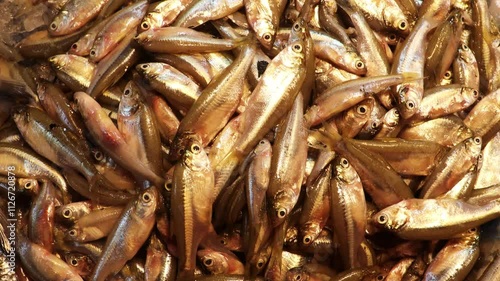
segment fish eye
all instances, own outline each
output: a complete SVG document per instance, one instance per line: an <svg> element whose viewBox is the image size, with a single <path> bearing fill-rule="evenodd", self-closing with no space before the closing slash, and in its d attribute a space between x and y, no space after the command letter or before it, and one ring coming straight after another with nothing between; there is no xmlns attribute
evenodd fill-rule
<svg viewBox="0 0 500 281"><path fill-rule="evenodd" d="M413 101L409 101L406 103L406 107L411 110L412 109L416 108L415 107L415 103Z"/></svg>
<svg viewBox="0 0 500 281"><path fill-rule="evenodd" d="M475 144L480 145L482 141L480 137L475 137L473 140Z"/></svg>
<svg viewBox="0 0 500 281"><path fill-rule="evenodd" d="M264 145L265 143L264 139L263 141L262 139L259 143L259 144Z"/></svg>
<svg viewBox="0 0 500 281"><path fill-rule="evenodd" d="M284 208L279 208L277 212L276 213L277 217L281 219L285 218L285 217L287 213L286 209Z"/></svg>
<svg viewBox="0 0 500 281"><path fill-rule="evenodd" d="M403 31L407 29L408 25L406 21L402 21L398 24L398 28Z"/></svg>
<svg viewBox="0 0 500 281"><path fill-rule="evenodd" d="M388 39L392 42L396 41L397 37L395 34L391 33L390 35L389 33Z"/></svg>
<svg viewBox="0 0 500 281"><path fill-rule="evenodd" d="M293 50L297 52L301 52L302 50L302 46L300 44L296 44L293 46Z"/></svg>
<svg viewBox="0 0 500 281"><path fill-rule="evenodd" d="M356 68L360 69L364 68L364 63L361 61L357 61L355 65L356 67Z"/></svg>
<svg viewBox="0 0 500 281"><path fill-rule="evenodd" d="M172 189L172 182L168 181L170 182L165 182L164 186L167 191L171 191Z"/></svg>
<svg viewBox="0 0 500 281"><path fill-rule="evenodd" d="M178 150L178 154L181 155L183 155L185 152L185 150L181 148L181 149Z"/></svg>
<svg viewBox="0 0 500 281"><path fill-rule="evenodd" d="M32 183L33 182L29 181L25 183L24 188L28 190L31 190L33 186L32 187Z"/></svg>
<svg viewBox="0 0 500 281"><path fill-rule="evenodd" d="M149 203L152 199L151 195L147 192L143 194L142 197L142 201L146 202L144 203Z"/></svg>
<svg viewBox="0 0 500 281"><path fill-rule="evenodd" d="M304 237L303 240L303 244L307 245L311 243L312 241L311 237L308 235Z"/></svg>
<svg viewBox="0 0 500 281"><path fill-rule="evenodd" d="M400 115L399 111L397 109L395 110L394 111L394 115L397 117L401 116Z"/></svg>
<svg viewBox="0 0 500 281"><path fill-rule="evenodd" d="M130 95L131 94L131 90L129 89L125 89L124 94L126 96Z"/></svg>
<svg viewBox="0 0 500 281"><path fill-rule="evenodd" d="M142 69L146 69L150 66L147 64L142 64L141 67Z"/></svg>
<svg viewBox="0 0 500 281"><path fill-rule="evenodd" d="M349 163L347 159L345 158L341 158L340 162L341 166L345 168L349 167Z"/></svg>
<svg viewBox="0 0 500 281"><path fill-rule="evenodd" d="M259 259L256 265L258 269L261 269L264 265L264 261L261 259Z"/></svg>
<svg viewBox="0 0 500 281"><path fill-rule="evenodd" d="M382 214L377 217L377 222L380 224L386 224L388 221L388 219L386 215L384 214Z"/></svg>
<svg viewBox="0 0 500 281"><path fill-rule="evenodd" d="M380 281L381 281L385 279L385 276L380 274L375 278Z"/></svg>
<svg viewBox="0 0 500 281"><path fill-rule="evenodd" d="M204 265L208 267L212 265L213 265L213 260L210 258L206 259L203 261L203 263Z"/></svg>
<svg viewBox="0 0 500 281"><path fill-rule="evenodd" d="M195 144L194 143L191 147L191 151L196 152L196 153L200 152L201 149L199 145Z"/></svg>
<svg viewBox="0 0 500 281"><path fill-rule="evenodd" d="M476 97L478 97L479 94L477 90L474 90L473 92L473 96Z"/></svg>
<svg viewBox="0 0 500 281"><path fill-rule="evenodd" d="M96 56L96 51L93 49L92 48L90 52L90 56L93 56L91 57Z"/></svg>
<svg viewBox="0 0 500 281"><path fill-rule="evenodd" d="M357 109L357 113L359 114L363 114L367 113L367 109L366 106L362 105L360 106L358 106Z"/></svg>
<svg viewBox="0 0 500 281"><path fill-rule="evenodd" d="M71 262L71 265L76 267L78 264L78 260L76 258L72 258L74 259L71 259L70 264Z"/></svg>
<svg viewBox="0 0 500 281"><path fill-rule="evenodd" d="M269 42L271 41L272 37L273 36L269 33L265 33L262 38L266 41Z"/></svg>
<svg viewBox="0 0 500 281"><path fill-rule="evenodd" d="M104 156L100 151L95 151L93 154L94 158L98 161L99 161L103 160Z"/></svg>
<svg viewBox="0 0 500 281"><path fill-rule="evenodd" d="M68 235L72 237L76 237L77 235L77 230L75 229L71 229L68 233Z"/></svg>
<svg viewBox="0 0 500 281"><path fill-rule="evenodd" d="M379 123L375 121L374 122L373 121L371 125L372 129L375 129L379 127Z"/></svg>
<svg viewBox="0 0 500 281"><path fill-rule="evenodd" d="M298 281L302 280L302 276L300 273L296 275L294 279L297 281Z"/></svg>
<svg viewBox="0 0 500 281"><path fill-rule="evenodd" d="M446 79L450 79L452 76L451 70L450 72L449 70L445 72L444 77Z"/></svg>
<svg viewBox="0 0 500 281"><path fill-rule="evenodd" d="M295 23L293 26L293 29L296 31L300 30L300 24L299 23Z"/></svg>
<svg viewBox="0 0 500 281"><path fill-rule="evenodd" d="M73 43L75 44L72 44L71 48L76 50L78 48L78 44L77 43Z"/></svg>
<svg viewBox="0 0 500 281"><path fill-rule="evenodd" d="M145 20L141 25L142 29L147 30L151 27L149 25Z"/></svg>
<svg viewBox="0 0 500 281"><path fill-rule="evenodd" d="M67 209L62 212L64 213L62 213L64 218L70 218L72 213L73 212L69 209Z"/></svg>
<svg viewBox="0 0 500 281"><path fill-rule="evenodd" d="M220 242L221 242L222 245L227 245L228 243L227 244L227 239L225 238L221 238Z"/></svg>
<svg viewBox="0 0 500 281"><path fill-rule="evenodd" d="M470 49L469 48L468 45L464 44L462 44L461 49L466 50Z"/></svg>
<svg viewBox="0 0 500 281"><path fill-rule="evenodd" d="M51 31L52 30L56 30L57 28L57 24L54 22L52 22L50 26Z"/></svg>

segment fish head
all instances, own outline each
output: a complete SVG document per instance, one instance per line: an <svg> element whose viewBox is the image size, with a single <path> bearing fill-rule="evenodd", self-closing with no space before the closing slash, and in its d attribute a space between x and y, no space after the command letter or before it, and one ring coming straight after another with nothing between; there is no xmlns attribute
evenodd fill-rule
<svg viewBox="0 0 500 281"><path fill-rule="evenodd" d="M322 228L319 223L315 222L308 222L302 226L300 230L302 238L301 243L306 246L310 245L317 237L320 233L322 229Z"/></svg>
<svg viewBox="0 0 500 281"><path fill-rule="evenodd" d="M481 153L482 141L481 137L477 136L475 137L469 138L465 140L465 142L466 150L470 152L472 154L470 154L473 158L477 159Z"/></svg>
<svg viewBox="0 0 500 281"><path fill-rule="evenodd" d="M283 188L277 192L272 200L272 204L270 210L270 216L273 226L275 227L282 224L290 213L295 205L296 204L298 195L291 190L294 188Z"/></svg>
<svg viewBox="0 0 500 281"><path fill-rule="evenodd" d="M30 112L29 108L25 106L20 106L15 108L14 108L12 113L12 117L18 128L20 132L24 132L26 128L31 119Z"/></svg>
<svg viewBox="0 0 500 281"><path fill-rule="evenodd" d="M85 235L84 235L79 227L75 226L67 231L64 238L65 238L66 241L81 241L81 239L85 239Z"/></svg>
<svg viewBox="0 0 500 281"><path fill-rule="evenodd" d="M163 17L161 13L155 12L150 12L145 16L143 20L139 26L139 32L143 32L148 31L148 30L157 28L162 27L163 23Z"/></svg>
<svg viewBox="0 0 500 281"><path fill-rule="evenodd" d="M306 281L310 280L310 277L307 271L300 267L296 267L291 269L286 273L285 278L286 281Z"/></svg>
<svg viewBox="0 0 500 281"><path fill-rule="evenodd" d="M154 186L152 186L141 193L135 203L135 211L138 216L138 217L143 218L149 217L153 215L154 215L158 203L159 195L158 189Z"/></svg>
<svg viewBox="0 0 500 281"><path fill-rule="evenodd" d="M202 141L200 136L194 133L190 132L186 132L181 134L176 134L170 148L169 157L171 161L176 161L182 158L185 154L187 150L194 149L189 153L195 153L195 154L199 152L194 145L195 144L201 146Z"/></svg>
<svg viewBox="0 0 500 281"><path fill-rule="evenodd" d="M270 257L271 251L270 252L271 247L267 247L264 249L260 250L260 252L256 255L250 259L249 264L249 270L248 270L250 277L255 277L263 271L268 262Z"/></svg>
<svg viewBox="0 0 500 281"><path fill-rule="evenodd" d="M478 100L479 96L479 92L477 89L471 88L463 87L461 91L461 94L464 99L466 104L469 106L473 104Z"/></svg>
<svg viewBox="0 0 500 281"><path fill-rule="evenodd" d="M198 252L198 255L203 266L210 274L223 274L227 273L229 266L228 261L225 256L220 253L210 250L202 250Z"/></svg>
<svg viewBox="0 0 500 281"><path fill-rule="evenodd" d="M49 27L49 33L52 35L64 35L66 30L76 25L73 21L72 23L72 18L67 10L63 10L59 12L59 13L50 24Z"/></svg>
<svg viewBox="0 0 500 281"><path fill-rule="evenodd" d="M409 34L410 28L411 27L409 22L402 11L398 8L393 8L389 7L385 9L384 10L383 17L385 25L392 28L392 29L397 31L402 34Z"/></svg>
<svg viewBox="0 0 500 281"><path fill-rule="evenodd" d="M80 253L73 252L65 254L64 258L67 264L75 271L82 276L86 276L90 275L94 267L94 262L86 255Z"/></svg>
<svg viewBox="0 0 500 281"><path fill-rule="evenodd" d="M122 116L129 117L135 114L138 110L142 103L140 99L139 90L134 81L129 81L125 88L119 104L118 113Z"/></svg>
<svg viewBox="0 0 500 281"><path fill-rule="evenodd" d="M411 117L419 110L421 99L417 98L420 96L416 89L409 85L404 85L398 88L398 100L400 101L399 108L399 113L403 119L407 119Z"/></svg>
<svg viewBox="0 0 500 281"><path fill-rule="evenodd" d="M276 32L274 26L271 20L267 18L261 18L256 21L254 28L257 38L262 45L265 49L270 50L273 46L274 40L275 42Z"/></svg>
<svg viewBox="0 0 500 281"><path fill-rule="evenodd" d="M396 231L402 228L407 222L409 218L404 208L397 204L386 208L374 215L374 221L376 225L388 230Z"/></svg>
<svg viewBox="0 0 500 281"><path fill-rule="evenodd" d="M346 158L342 157L340 157L335 167L337 173L336 177L342 181L348 184L350 184L356 181L359 181L359 177L357 173Z"/></svg>
<svg viewBox="0 0 500 281"><path fill-rule="evenodd" d="M357 75L362 75L366 74L367 70L366 66L362 58L358 55L356 51L352 50L354 51L348 51L342 59L343 61L344 59L344 63L350 72Z"/></svg>

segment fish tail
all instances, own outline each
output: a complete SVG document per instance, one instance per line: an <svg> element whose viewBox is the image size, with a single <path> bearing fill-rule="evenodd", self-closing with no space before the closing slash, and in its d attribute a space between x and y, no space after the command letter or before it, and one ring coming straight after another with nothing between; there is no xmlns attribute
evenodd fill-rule
<svg viewBox="0 0 500 281"><path fill-rule="evenodd" d="M406 83L415 81L424 80L424 78L421 74L413 72L406 72L401 74L403 79L402 83Z"/></svg>

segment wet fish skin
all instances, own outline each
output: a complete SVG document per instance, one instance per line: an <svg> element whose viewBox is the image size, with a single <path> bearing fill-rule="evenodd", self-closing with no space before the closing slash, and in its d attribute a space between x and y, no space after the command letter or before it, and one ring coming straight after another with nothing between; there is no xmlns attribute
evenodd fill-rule
<svg viewBox="0 0 500 281"><path fill-rule="evenodd" d="M67 231L65 238L69 241L88 242L97 240L107 236L110 233L123 211L123 207L111 207L100 210L95 210L84 216L75 221L74 225Z"/></svg>
<svg viewBox="0 0 500 281"><path fill-rule="evenodd" d="M216 184L216 190L220 190L238 164L264 136L290 109L305 79L304 58L305 54L304 43L300 41L289 46L278 54L267 67L265 72L261 77L248 102L247 108L239 117L238 136L229 154L222 156L222 162L215 164ZM281 81L281 83L276 83L276 81Z"/></svg>
<svg viewBox="0 0 500 281"><path fill-rule="evenodd" d="M345 269L352 269L358 267L363 266L361 259L358 258L360 253L361 243L364 239L364 235L367 223L366 218L366 206L362 182L357 172L347 159L343 157L340 157L334 162L336 174L331 182L330 195L331 200L330 207L334 230L339 240L341 258Z"/></svg>
<svg viewBox="0 0 500 281"><path fill-rule="evenodd" d="M126 206L117 223L108 237L102 253L89 279L95 281L104 281L109 275L117 273L129 260L133 258L144 243L145 243L151 232L155 223L155 213L158 207L160 194L157 187L153 186L140 193L136 199L132 201ZM132 229L135 235L121 235L131 233Z"/></svg>
<svg viewBox="0 0 500 281"><path fill-rule="evenodd" d="M126 86L118 108L118 117L117 124L118 129L122 134L125 141L129 147L146 166L157 175L163 174L163 164L161 156L161 144L160 135L157 127L156 120L151 109L146 104L140 88L135 82L130 81Z"/></svg>
<svg viewBox="0 0 500 281"><path fill-rule="evenodd" d="M89 182L97 183L100 175L91 160L86 149L88 149L87 144L67 129L60 125L49 117L44 111L33 107L21 108L12 116L24 138L29 144L36 151L59 166L65 168L71 168L77 170L83 174Z"/></svg>
<svg viewBox="0 0 500 281"><path fill-rule="evenodd" d="M201 93L189 110L181 121L175 138L171 147L171 153L172 159L179 159L178 150L182 148L179 139L183 138L183 134L197 134L201 139L203 146L207 146L215 136L227 123L235 111L242 97L244 91L243 87L245 78L256 51L256 45L252 43L245 46L233 63L211 81Z"/></svg>
<svg viewBox="0 0 500 281"><path fill-rule="evenodd" d="M79 29L90 21L97 16L99 12L107 2L111 0L96 0L88 1L84 2L76 0L69 0L53 20L49 26L49 33L54 36L60 36L69 34Z"/></svg>
<svg viewBox="0 0 500 281"><path fill-rule="evenodd" d="M90 96L83 92L76 92L74 96L78 109L92 137L100 147L120 165L126 169L143 177L151 181L158 186L163 186L164 180L153 172L134 155L128 148L128 146L122 136L109 117L98 103Z"/></svg>
<svg viewBox="0 0 500 281"><path fill-rule="evenodd" d="M0 144L0 162L1 171L8 171L9 166L15 166L15 174L19 177L38 177L50 180L58 186L63 193L68 193L68 188L66 182L60 173L50 164L44 159L40 157L32 151L20 146L11 144Z"/></svg>
<svg viewBox="0 0 500 281"><path fill-rule="evenodd" d="M246 274L250 274L250 262L255 259L262 248L271 235L270 221L267 212L267 205L266 194L269 184L269 171L271 164L272 148L270 142L266 139L262 139L253 151L253 158L248 167L245 177L245 185L247 201L249 227L248 240L248 248L246 252L248 257L248 261L246 267Z"/></svg>
<svg viewBox="0 0 500 281"><path fill-rule="evenodd" d="M77 115L70 102L64 94L61 89L56 86L52 84L46 83L39 83L37 91L42 106L52 119L57 120L62 124L63 124L69 129L76 134L83 137L84 124L79 115Z"/></svg>
<svg viewBox="0 0 500 281"><path fill-rule="evenodd" d="M244 0L220 0L216 1L208 0L203 0L201 1L194 1L189 4L185 9L177 18L173 24L174 26L187 27L194 28L202 24L211 20L216 20L232 14L237 11L244 6Z"/></svg>
<svg viewBox="0 0 500 281"><path fill-rule="evenodd" d="M229 39L219 39L213 38L210 34L197 31L183 27L175 27L171 26L146 31L137 35L136 40L146 50L152 52L176 54L177 53L192 53L209 52L231 50L243 43L244 39L235 40Z"/></svg>
<svg viewBox="0 0 500 281"><path fill-rule="evenodd" d="M454 146L468 138L473 138L474 132L465 125L461 118L452 115L442 117L419 123L404 128L399 132L398 137L408 140L423 140L432 141L445 146L450 147Z"/></svg>
<svg viewBox="0 0 500 281"><path fill-rule="evenodd" d="M87 93L94 98L101 96L103 92L116 83L127 71L130 68L138 61L140 54L140 50L133 43L134 32L130 32L120 42L106 57L97 64L95 71L86 90Z"/></svg>
<svg viewBox="0 0 500 281"><path fill-rule="evenodd" d="M209 273L214 275L227 274L244 274L244 267L242 263L238 259L235 255L230 252L221 252L211 249L198 250L197 255L204 267Z"/></svg>
<svg viewBox="0 0 500 281"><path fill-rule="evenodd" d="M33 277L37 280L46 281L60 280L83 281L83 279L68 265L62 260L39 245L30 241L27 237L19 233L17 236L17 252L24 269Z"/></svg>
<svg viewBox="0 0 500 281"><path fill-rule="evenodd" d="M428 266L424 276L423 280L436 280L436 278L440 280L464 280L472 268L474 264L479 257L479 230L476 228L471 228L464 234L464 237L450 239Z"/></svg>
<svg viewBox="0 0 500 281"><path fill-rule="evenodd" d="M303 206L302 213L299 219L299 237L301 237L302 244L307 245L311 244L317 237L326 224L328 219L330 216L330 194L329 194L331 178L331 167L329 164L321 173L316 180L306 187L306 198Z"/></svg>
<svg viewBox="0 0 500 281"><path fill-rule="evenodd" d="M173 23L182 11L191 4L192 0L177 0L173 1L167 0L165 1L161 1L151 5L150 10L143 19L139 27L139 31L143 32L148 30L162 27L167 26ZM155 5L154 8L151 6Z"/></svg>
<svg viewBox="0 0 500 281"><path fill-rule="evenodd" d="M173 207L171 211L179 258L178 271L178 278L185 279L193 278L196 261L196 252L201 241L208 233L211 227L212 205L215 199L213 191L214 183L214 173L210 165L207 155L200 142L194 140L186 148L182 160L176 164L174 170L172 192L171 199Z"/></svg>
<svg viewBox="0 0 500 281"><path fill-rule="evenodd" d="M290 111L287 116L278 126L278 131L273 146L273 154L271 160L269 186L267 190L267 199L269 203L269 216L274 227L282 223L285 219L292 211L298 200L305 172L305 165L307 158L307 133L303 117L303 96L298 93Z"/></svg>
<svg viewBox="0 0 500 281"><path fill-rule="evenodd" d="M470 138L455 146L446 154L441 158L432 172L426 179L420 191L420 197L425 199L430 198L434 198L448 191L469 171L472 166L477 164L478 158L481 152L481 148L482 142L480 137L473 137L475 138Z"/></svg>
<svg viewBox="0 0 500 281"><path fill-rule="evenodd" d="M426 240L447 239L470 228L476 227L499 216L500 212L500 205L497 200L492 201L487 204L480 206L472 205L462 200L450 199L408 199L388 207L375 214L373 218L377 225L385 229L393 232L400 237L409 240ZM441 216L434 216L438 213Z"/></svg>
<svg viewBox="0 0 500 281"><path fill-rule="evenodd" d="M200 86L188 76L184 74L175 68L165 63L145 63L136 65L136 70L144 76L148 81L152 88L161 93L174 107L186 113L201 93L202 90Z"/></svg>
<svg viewBox="0 0 500 281"><path fill-rule="evenodd" d="M98 33L97 33L94 41L92 47L89 52L89 60L95 63L103 59L106 55L110 53L112 49L116 47L122 39L123 39L136 28L144 16L149 5L147 1L143 0L144 1L139 1L127 7L112 15L110 18Z"/></svg>
<svg viewBox="0 0 500 281"><path fill-rule="evenodd" d="M82 36L75 42L71 46L68 52L70 54L81 56L88 56L93 45L95 39L97 35L104 26L109 20L109 18L101 21L95 24Z"/></svg>
<svg viewBox="0 0 500 281"><path fill-rule="evenodd" d="M54 249L54 234L52 230L55 223L55 208L57 204L60 204L55 188L51 182L44 182L41 187L39 194L33 202L30 211L29 219L28 236L31 241L45 248L48 252L52 253Z"/></svg>
<svg viewBox="0 0 500 281"><path fill-rule="evenodd" d="M176 279L177 267L177 259L173 256L167 251L166 247L156 234L152 234L150 238L150 243L148 247L145 265L145 281L158 281L162 280L167 281L173 281Z"/></svg>

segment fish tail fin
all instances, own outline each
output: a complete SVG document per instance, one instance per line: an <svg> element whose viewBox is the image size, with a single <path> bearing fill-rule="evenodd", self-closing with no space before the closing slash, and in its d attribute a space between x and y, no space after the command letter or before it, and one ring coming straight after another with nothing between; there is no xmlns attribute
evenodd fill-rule
<svg viewBox="0 0 500 281"><path fill-rule="evenodd" d="M423 80L426 78L421 75L421 74L413 72L406 72L401 74L403 79L403 81L402 83L414 82L415 81Z"/></svg>

